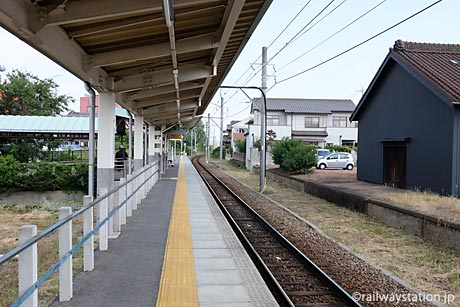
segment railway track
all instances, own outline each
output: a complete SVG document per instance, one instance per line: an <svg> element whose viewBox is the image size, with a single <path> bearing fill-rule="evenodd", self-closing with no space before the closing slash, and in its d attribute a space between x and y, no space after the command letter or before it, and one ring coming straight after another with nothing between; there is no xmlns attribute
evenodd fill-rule
<svg viewBox="0 0 460 307"><path fill-rule="evenodd" d="M278 302L282 306L311 307L316 306L327 307L362 306L322 270L326 265L320 263L316 264L302 253L273 227L269 224L236 194L213 174L200 162L199 157L195 157L192 161L202 178L238 236L255 263Z"/></svg>

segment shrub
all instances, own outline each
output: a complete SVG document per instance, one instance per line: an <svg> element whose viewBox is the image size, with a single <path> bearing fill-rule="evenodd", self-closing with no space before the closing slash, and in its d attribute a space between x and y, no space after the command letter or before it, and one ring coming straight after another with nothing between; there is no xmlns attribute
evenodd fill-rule
<svg viewBox="0 0 460 307"><path fill-rule="evenodd" d="M225 149L229 151L228 152L231 156L233 153L233 149L228 143L225 148L227 148Z"/></svg>
<svg viewBox="0 0 460 307"><path fill-rule="evenodd" d="M353 148L347 147L349 146L332 145L328 145L324 147L332 152L346 152L350 153L352 149Z"/></svg>
<svg viewBox="0 0 460 307"><path fill-rule="evenodd" d="M287 155L292 148L300 145L301 144L300 140L294 139L290 139L286 137L279 141L273 146L272 151L272 156L274 163L281 166Z"/></svg>
<svg viewBox="0 0 460 307"><path fill-rule="evenodd" d="M219 158L220 151L220 147L221 146L217 147L212 151L211 156L214 158ZM222 154L222 158L225 159L225 150L223 150Z"/></svg>
<svg viewBox="0 0 460 307"><path fill-rule="evenodd" d="M59 189L67 191L78 190L85 191L88 187L88 165L84 163L77 163L75 164L57 164L56 171L56 183Z"/></svg>
<svg viewBox="0 0 460 307"><path fill-rule="evenodd" d="M237 151L241 153L246 153L246 140L239 140L235 143Z"/></svg>
<svg viewBox="0 0 460 307"><path fill-rule="evenodd" d="M11 156L0 157L0 184L0 192L29 191L50 191L54 190L75 191L85 191L87 188L88 172L88 168L87 164L61 164L49 162L31 163L26 163L22 164Z"/></svg>
<svg viewBox="0 0 460 307"><path fill-rule="evenodd" d="M55 181L56 174L55 173L55 163L42 162L40 163L29 163L21 164L21 168L17 175L16 187L11 187L13 190L18 188L23 191L49 191L58 190L58 187Z"/></svg>
<svg viewBox="0 0 460 307"><path fill-rule="evenodd" d="M6 156L0 156L0 192L5 191L10 187L14 186L16 183L17 175L20 169L21 165L12 155L8 155Z"/></svg>
<svg viewBox="0 0 460 307"><path fill-rule="evenodd" d="M311 167L315 165L316 160L315 153L315 146L308 146L301 143L300 140L284 138L282 140L276 143L272 150L273 159L276 164L280 165L281 169L292 172L299 173L306 173Z"/></svg>

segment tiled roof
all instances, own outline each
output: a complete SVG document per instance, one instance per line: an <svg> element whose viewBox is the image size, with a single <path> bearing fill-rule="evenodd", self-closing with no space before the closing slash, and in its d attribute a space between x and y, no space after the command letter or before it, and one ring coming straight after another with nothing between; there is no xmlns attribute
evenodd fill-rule
<svg viewBox="0 0 460 307"><path fill-rule="evenodd" d="M452 102L456 102L460 101L460 44L444 44L424 43L408 42L399 40L396 41L392 50L395 55L404 60L418 73L437 88L449 98Z"/></svg>
<svg viewBox="0 0 460 307"><path fill-rule="evenodd" d="M355 104L351 100L339 99L309 99L287 98L267 98L267 111L283 111L287 113L304 113L325 114L329 114L333 112L352 112L355 108ZM259 102L260 98L255 101L254 105L254 109L258 110Z"/></svg>

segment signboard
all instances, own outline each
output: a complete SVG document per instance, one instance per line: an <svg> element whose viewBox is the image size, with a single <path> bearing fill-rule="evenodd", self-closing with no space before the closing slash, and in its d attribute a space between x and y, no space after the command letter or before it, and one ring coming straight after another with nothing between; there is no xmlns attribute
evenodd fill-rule
<svg viewBox="0 0 460 307"><path fill-rule="evenodd" d="M182 135L180 134L169 134L168 136L167 134L167 139L174 140L180 140L182 139Z"/></svg>

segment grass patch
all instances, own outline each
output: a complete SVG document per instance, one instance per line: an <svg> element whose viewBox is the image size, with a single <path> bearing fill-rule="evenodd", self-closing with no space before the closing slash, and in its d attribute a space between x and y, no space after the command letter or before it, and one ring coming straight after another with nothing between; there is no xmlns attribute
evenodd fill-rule
<svg viewBox="0 0 460 307"><path fill-rule="evenodd" d="M42 232L45 229L58 221L58 208L64 206L70 206L74 208L81 207L81 202L72 201L74 202L66 202L39 204L32 205L0 206L0 254L3 254L17 246L18 227L29 224L37 225L38 233ZM18 261L13 259L0 267L0 302L0 306L10 306L18 297ZM56 231L45 238L38 243L38 279L58 260L58 232ZM50 301L58 295L58 274L56 271L39 289L39 306L47 306ZM81 248L73 256L73 262L74 274L80 271L83 263L83 254ZM80 216L73 220L73 243L76 244L78 234L82 229L82 217Z"/></svg>
<svg viewBox="0 0 460 307"><path fill-rule="evenodd" d="M408 191L400 193L392 193L378 194L373 196L374 198L399 204L411 207L432 215L439 216L441 219L453 222L460 222L460 198L440 196L441 195L429 192Z"/></svg>

